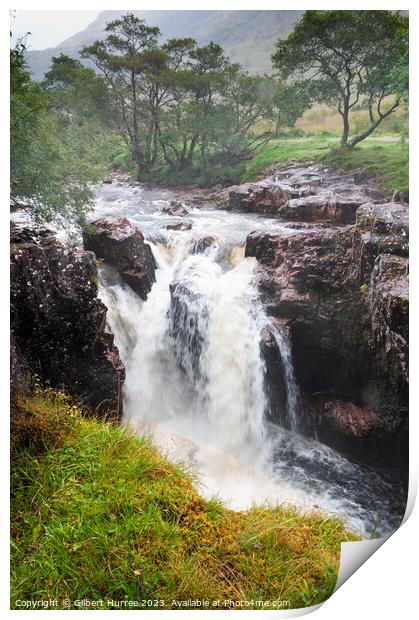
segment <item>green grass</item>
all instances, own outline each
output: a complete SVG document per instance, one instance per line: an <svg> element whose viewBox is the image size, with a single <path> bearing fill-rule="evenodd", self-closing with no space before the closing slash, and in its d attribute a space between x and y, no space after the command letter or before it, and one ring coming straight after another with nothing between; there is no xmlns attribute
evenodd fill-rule
<svg viewBox="0 0 419 620"><path fill-rule="evenodd" d="M321 602L332 593L337 575L341 542L352 539L341 520L320 512L300 513L294 506L258 507L245 512L231 512L216 499L205 501L195 491L191 475L164 459L147 437L135 437L124 428L85 417L61 395L38 390L33 398L21 401L13 415L11 531L12 572L11 606L17 609L19 600L57 599L56 608L77 607L76 599L103 600L103 608L113 608L113 601L123 601L128 605L174 608L177 602L195 598L221 602L220 607L233 608L242 601L267 600L266 608L275 607L274 601L288 601L287 607L300 607ZM137 594L133 567L145 569L142 578L147 594ZM260 606L254 601L250 608Z"/></svg>
<svg viewBox="0 0 419 620"><path fill-rule="evenodd" d="M297 139L273 140L260 150L253 159L247 162L245 171L242 176L241 181L251 181L263 174L267 167L273 164L295 160L304 161L314 161L328 165L334 165L347 170L361 169L372 176L380 187L385 191L391 193L395 190L407 191L409 183L408 178L408 165L406 147L400 143L392 142L364 141L353 149L342 150L337 148L338 142L327 138L314 138L310 139Z"/></svg>

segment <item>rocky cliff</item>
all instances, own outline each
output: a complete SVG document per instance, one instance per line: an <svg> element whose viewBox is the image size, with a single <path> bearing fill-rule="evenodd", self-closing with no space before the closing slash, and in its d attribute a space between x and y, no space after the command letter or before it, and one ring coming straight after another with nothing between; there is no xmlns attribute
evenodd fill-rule
<svg viewBox="0 0 419 620"><path fill-rule="evenodd" d="M265 309L274 321L285 322L288 326L296 375L303 397L300 431L315 434L323 441L366 460L401 463L407 462L408 343L408 204L384 202L377 191L348 181L339 186L340 198L335 200L331 188L337 181L328 179L324 170L320 171L290 167L277 174L271 194L280 197L275 208L286 220L290 212L294 220L294 199L300 206L310 197L310 209L301 210L299 218L315 222L302 230L289 229L289 233L278 235L254 232L247 238L246 255L258 258L258 282ZM280 384L278 390L271 391L271 418L281 421L283 410ZM281 357L267 337L264 345L268 376ZM303 190L306 196L296 199L292 193ZM223 196L232 194L231 187Z"/></svg>
<svg viewBox="0 0 419 620"><path fill-rule="evenodd" d="M121 415L122 409L121 391L125 375L124 368L112 335L106 329L106 308L97 296L97 269L94 253L64 247L48 229L39 227L18 227L12 224L11 237L11 274L12 396L28 390L27 374L37 375L42 383L48 382L53 386L62 388L99 415Z"/></svg>

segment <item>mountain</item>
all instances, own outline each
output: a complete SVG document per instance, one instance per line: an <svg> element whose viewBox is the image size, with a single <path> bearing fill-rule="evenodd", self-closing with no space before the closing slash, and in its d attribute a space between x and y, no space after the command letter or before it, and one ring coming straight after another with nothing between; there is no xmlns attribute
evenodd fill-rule
<svg viewBox="0 0 419 620"><path fill-rule="evenodd" d="M200 46L212 40L220 44L232 61L241 63L252 73L271 72L271 57L276 39L287 35L304 12L284 10L272 11L256 11L252 10L240 11L196 10L168 10L166 11L131 11L136 15L145 20L147 24L158 26L162 33L162 40L180 37L194 37ZM128 11L102 11L89 26L64 41L56 47L43 50L27 51L27 61L34 78L40 81L50 66L52 57L63 53L77 58L80 48L104 37L105 24Z"/></svg>

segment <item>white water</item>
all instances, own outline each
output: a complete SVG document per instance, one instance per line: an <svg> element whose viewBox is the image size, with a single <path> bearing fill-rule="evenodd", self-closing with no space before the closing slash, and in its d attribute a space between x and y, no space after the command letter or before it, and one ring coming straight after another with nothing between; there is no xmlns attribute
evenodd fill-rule
<svg viewBox="0 0 419 620"><path fill-rule="evenodd" d="M142 302L119 278L111 268L102 268L100 294L108 309L108 320L126 367L126 380L124 388L124 421L140 432L150 431L160 446L171 458L186 463L199 475L199 489L207 496L217 495L235 509L242 509L254 503L290 502L305 507L317 505L328 511L344 515L351 526L367 535L380 520L382 531L395 529L400 515L394 511L390 497L394 492L392 486L374 472L353 463L335 451L314 440L301 437L295 432L298 428L299 396L287 334L277 326L272 329L281 354L287 387L287 408L291 431L267 425L265 418L264 366L260 350L260 334L267 321L260 305L255 284L256 260L244 257L243 244L249 231L259 228L278 233L285 229L278 220L205 209L192 209L187 218L193 225L191 232L167 231L164 225L177 220L160 212L171 197L169 192L107 186L99 192L95 216L115 215L128 217L141 228L151 244L158 266L155 282L146 302ZM212 234L217 241L202 254L190 254L193 240Z"/></svg>
<svg viewBox="0 0 419 620"><path fill-rule="evenodd" d="M271 329L278 347L281 357L283 365L286 385L287 399L287 412L290 429L296 433L299 429L299 421L300 399L299 390L295 375L289 337L285 327L276 324L272 324Z"/></svg>

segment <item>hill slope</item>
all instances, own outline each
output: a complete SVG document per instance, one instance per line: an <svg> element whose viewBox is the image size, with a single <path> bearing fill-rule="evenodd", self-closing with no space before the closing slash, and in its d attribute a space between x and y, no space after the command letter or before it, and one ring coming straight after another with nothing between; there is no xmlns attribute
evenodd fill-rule
<svg viewBox="0 0 419 620"><path fill-rule="evenodd" d="M133 11L133 13L142 18L150 25L156 25L161 29L163 39L190 36L195 38L199 44L205 44L212 40L220 44L232 61L241 63L253 73L271 72L271 63L270 59L276 39L281 36L286 36L304 11L233 11L199 10L197 11ZM27 61L34 78L40 80L49 67L52 57L63 53L76 57L81 48L97 39L103 38L103 33L106 23L123 14L126 11L103 11L88 27L64 41L58 47L41 50L27 51Z"/></svg>

